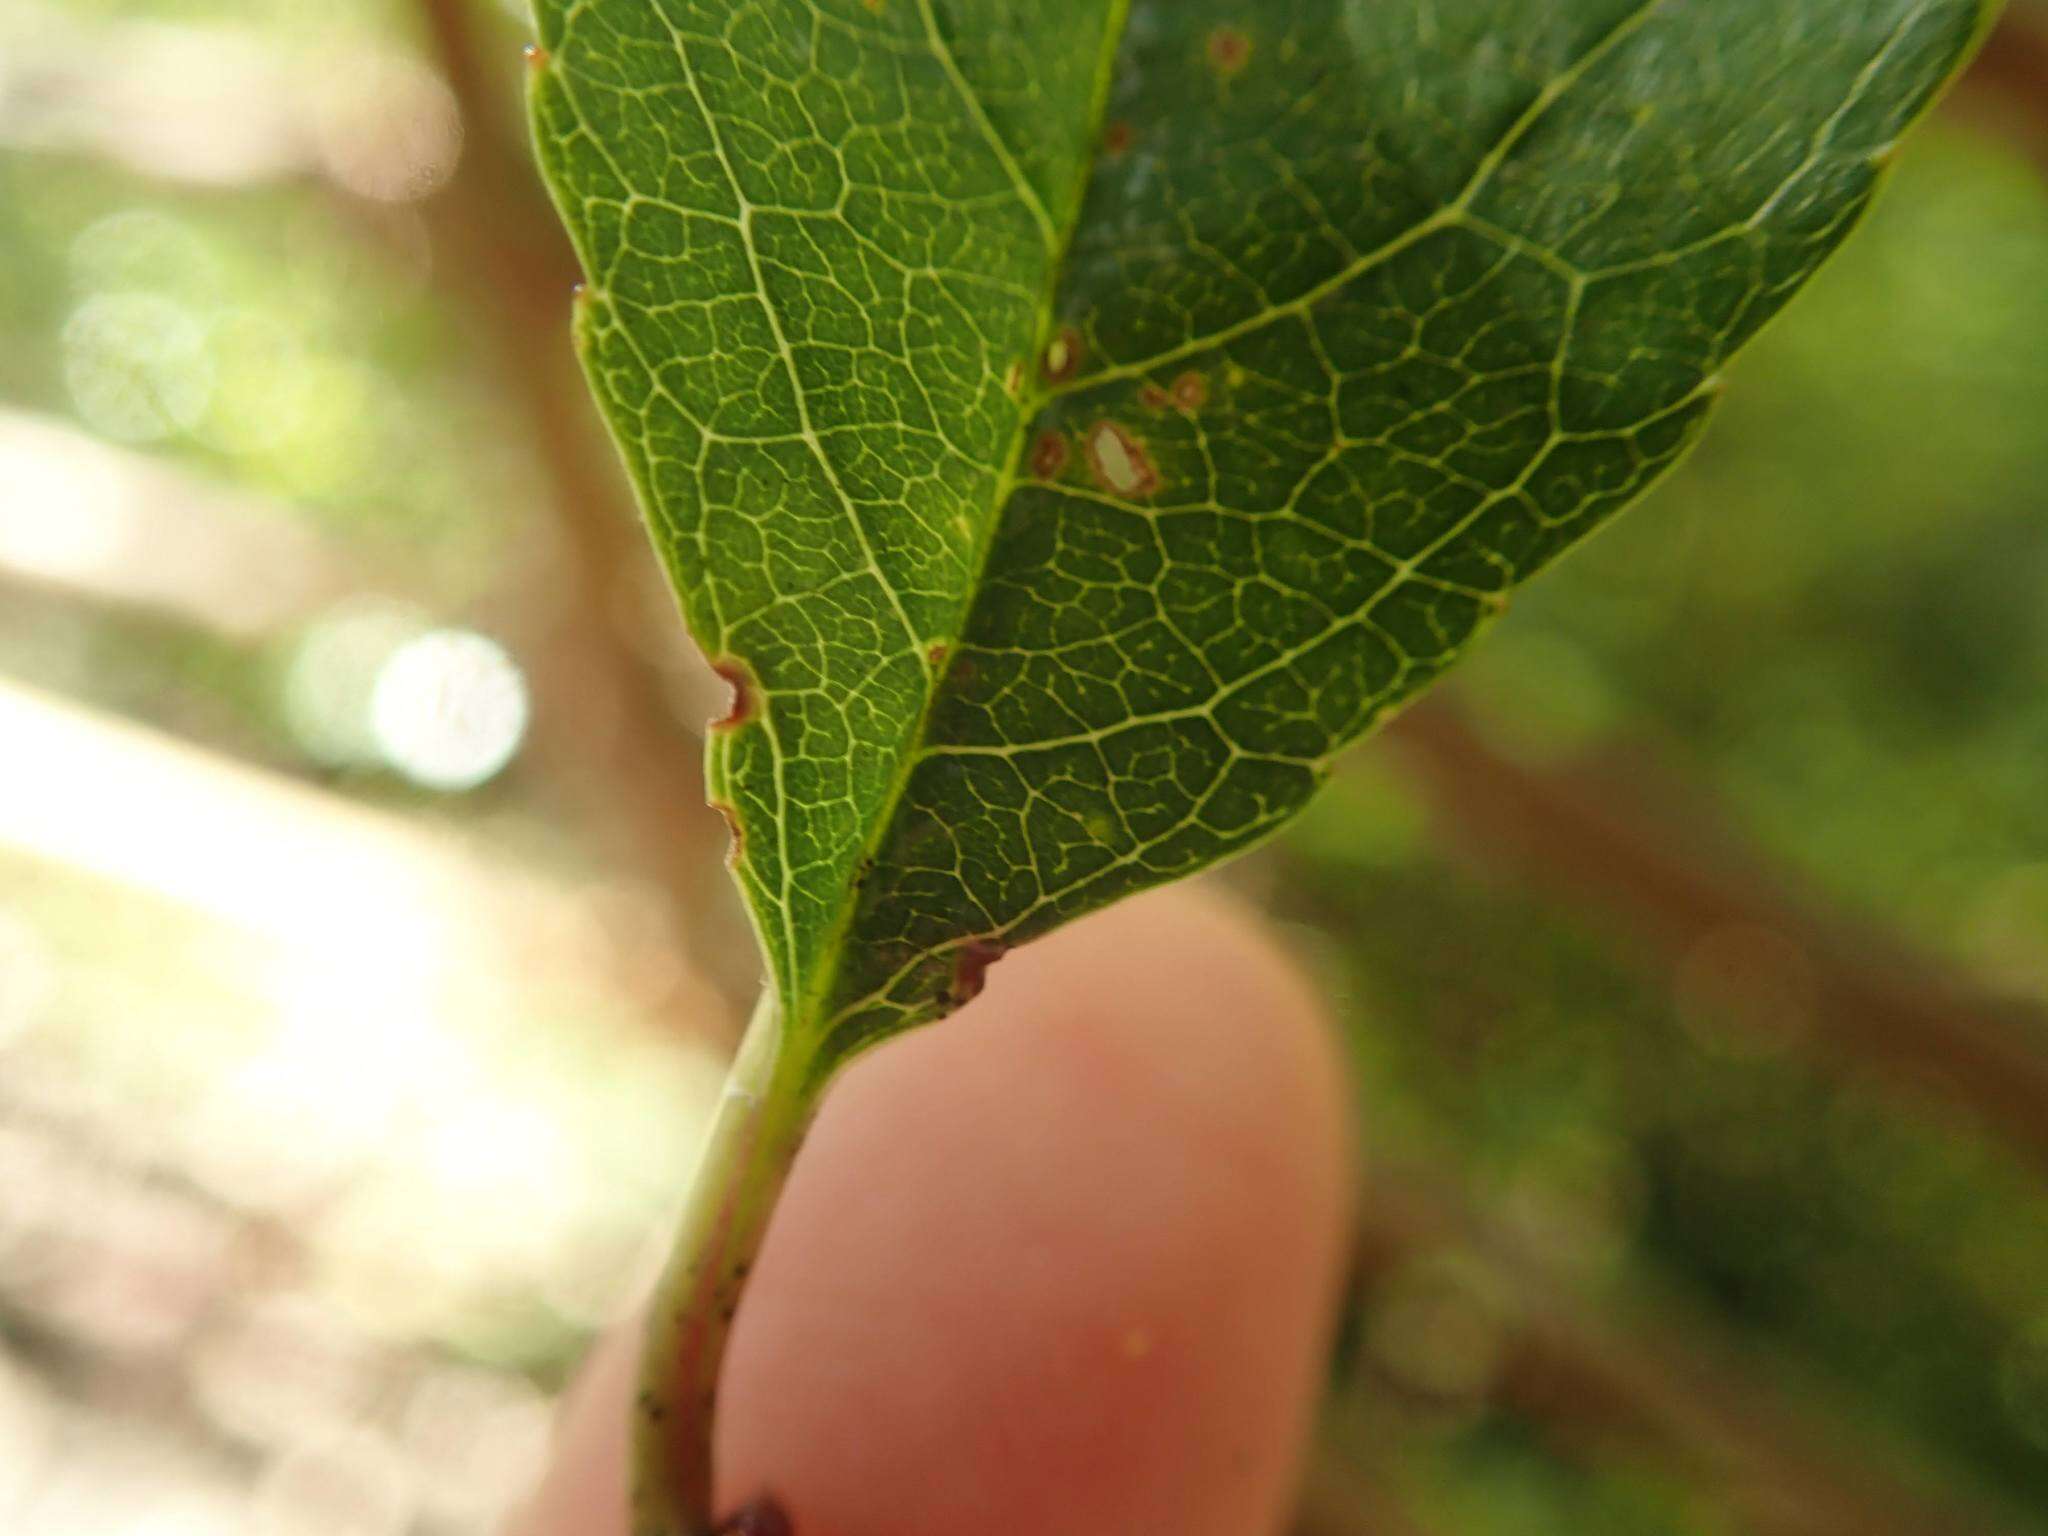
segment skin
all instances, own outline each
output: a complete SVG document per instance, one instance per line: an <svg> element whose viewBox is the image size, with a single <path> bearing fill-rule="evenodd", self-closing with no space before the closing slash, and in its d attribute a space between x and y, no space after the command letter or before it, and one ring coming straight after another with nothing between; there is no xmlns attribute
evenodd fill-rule
<svg viewBox="0 0 2048 1536"><path fill-rule="evenodd" d="M857 1061L830 1093L796 1165L738 1317L725 1370L715 1449L720 1500L729 1508L772 1493L800 1536L1252 1536L1284 1527L1322 1369L1342 1264L1353 1159L1342 1066L1326 1017L1297 969L1244 915L1201 892L1176 888L1127 903L1005 958L976 1002L942 1025L897 1039ZM569 1404L554 1463L518 1536L624 1536L624 1405L633 1371L630 1339L602 1348Z"/></svg>

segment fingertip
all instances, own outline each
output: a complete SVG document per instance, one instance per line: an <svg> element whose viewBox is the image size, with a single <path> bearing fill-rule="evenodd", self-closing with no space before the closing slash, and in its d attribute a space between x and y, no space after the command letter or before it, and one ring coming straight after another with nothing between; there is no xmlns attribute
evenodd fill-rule
<svg viewBox="0 0 2048 1536"><path fill-rule="evenodd" d="M508 1529L507 1536L623 1536L628 1526L629 1476L627 1403L631 1400L639 1356L639 1329L625 1327L603 1337L589 1356L561 1406L548 1465L533 1494Z"/></svg>
<svg viewBox="0 0 2048 1536"><path fill-rule="evenodd" d="M738 1319L721 1394L717 1449L721 1496L734 1503L769 1490L791 1510L798 1536L1121 1536L1137 1529L1220 1536L1272 1529L1284 1513L1319 1372L1348 1211L1348 1105L1333 1036L1301 972L1253 924L1214 898L1176 889L1129 903L1009 956L978 1003L944 1025L895 1040L854 1065L832 1092L798 1164Z"/></svg>

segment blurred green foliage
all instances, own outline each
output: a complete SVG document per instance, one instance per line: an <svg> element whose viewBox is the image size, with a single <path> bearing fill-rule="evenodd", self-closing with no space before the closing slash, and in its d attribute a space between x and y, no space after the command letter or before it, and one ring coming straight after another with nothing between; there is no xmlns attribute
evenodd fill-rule
<svg viewBox="0 0 2048 1536"><path fill-rule="evenodd" d="M2048 999L2048 372L2048 204L2038 172L1980 135L1930 134L1859 237L1735 372L1724 413L1689 466L1586 550L1538 583L1453 684L1503 751L1534 762L1560 761L1618 735L1680 752L1726 816L1841 907L1906 933L2002 991ZM1450 1156L1510 1206L1563 1207L1566 1259L1611 1284L1678 1292L1766 1350L1771 1373L1945 1476L1998 1492L2014 1529L2048 1529L2048 1434L2042 1337L2048 1310L2048 1200L2038 1175L1963 1115L1803 1053L1796 1032L1755 1031L1613 936L1609 920L1491 882L1437 852L1415 791L1375 746L1278 853L1280 899L1309 926L1356 1027L1364 1112L1389 1142ZM1671 1508L1653 1519L1618 1485L1594 1496L1536 1470L1514 1427L1483 1416L1443 1449L1442 1478L1498 1480L1501 1507L1483 1516L1462 1500L1451 1530L1713 1530Z"/></svg>

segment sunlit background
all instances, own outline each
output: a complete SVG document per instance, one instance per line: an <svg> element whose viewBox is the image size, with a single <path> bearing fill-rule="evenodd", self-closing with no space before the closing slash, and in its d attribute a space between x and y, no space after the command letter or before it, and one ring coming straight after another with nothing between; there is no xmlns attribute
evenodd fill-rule
<svg viewBox="0 0 2048 1536"><path fill-rule="evenodd" d="M458 0L0 0L0 1531L9 1536L464 1536L495 1531L541 1465L555 1397L587 1342L640 1294L754 973L695 766L720 691L682 642L566 348L568 258L525 160L517 6ZM2048 1533L2048 9L2027 0L1911 155L1868 228L1746 361L1706 447L1645 506L1529 591L1454 683L1357 756L1303 828L1235 871L1323 976L1350 1033L1370 1143L1356 1285L1299 1529L1303 1536Z"/></svg>

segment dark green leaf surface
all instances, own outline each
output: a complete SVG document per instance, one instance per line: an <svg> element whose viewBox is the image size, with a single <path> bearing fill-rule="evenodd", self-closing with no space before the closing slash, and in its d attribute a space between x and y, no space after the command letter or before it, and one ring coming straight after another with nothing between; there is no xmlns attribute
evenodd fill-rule
<svg viewBox="0 0 2048 1536"><path fill-rule="evenodd" d="M1986 18L1983 0L1161 0L854 0L543 0L535 109L542 160L590 275L578 326L588 365L699 643L739 682L736 717L713 730L711 783L738 828L736 868L786 1011L830 1065L867 1038L945 1010L1001 949L1119 896L1187 873L1269 834L1305 802L1338 750L1445 667L1521 581L1645 490L1693 441L1731 356L1791 295L1854 222L1899 134L1955 67Z"/></svg>

